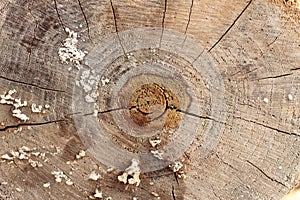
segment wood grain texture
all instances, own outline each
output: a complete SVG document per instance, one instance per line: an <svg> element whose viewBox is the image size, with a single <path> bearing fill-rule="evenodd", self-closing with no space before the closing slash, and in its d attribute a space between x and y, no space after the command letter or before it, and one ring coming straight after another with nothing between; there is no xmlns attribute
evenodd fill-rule
<svg viewBox="0 0 300 200"><path fill-rule="evenodd" d="M16 96L31 103L50 104L50 109L44 114L31 114L31 107L21 109L31 117L29 122L18 121L11 114L11 106L0 104L0 155L24 146L35 147L41 152L45 152L47 160L35 158L43 163L42 167L34 168L25 160L16 160L12 163L0 162L0 199L88 199L98 187L103 193L104 198L121 199L158 199L151 192L157 192L162 200L201 199L280 199L299 181L300 175L300 40L300 12L295 3L288 4L283 1L271 1L257 0L247 1L233 0L229 1L189 0L100 0L82 0L78 1L56 0L17 0L0 0L0 95L11 89L18 90ZM221 74L225 87L225 97L227 108L227 117L225 121L225 129L218 144L208 156L200 158L201 137L196 139L184 154L186 179L179 179L171 171L163 170L141 175L141 185L136 188L126 189L123 183L118 182L117 177L121 171L106 172L107 168L89 154L81 159L75 159L80 149L86 149L78 137L71 106L77 70L67 71L70 65L62 64L59 59L58 50L67 36L64 30L65 26L80 34L79 48L90 52L99 44L118 33L135 28L154 27L173 30L193 39L207 51ZM70 186L64 183L56 183L51 171L62 170L74 183ZM91 171L98 171L101 176L98 181L87 180ZM47 182L51 182L50 189L42 186ZM288 99L289 94L293 95L293 100ZM263 98L268 98L267 104Z"/></svg>

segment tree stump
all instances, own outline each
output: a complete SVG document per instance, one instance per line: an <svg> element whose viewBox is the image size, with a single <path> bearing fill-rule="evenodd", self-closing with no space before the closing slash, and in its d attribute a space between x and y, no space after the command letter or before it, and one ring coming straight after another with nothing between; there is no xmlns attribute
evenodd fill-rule
<svg viewBox="0 0 300 200"><path fill-rule="evenodd" d="M298 183L300 176L300 65L300 1L233 0L229 2L183 0L163 1L120 0L100 1L90 0L64 1L0 0L0 91L1 95L0 136L0 199L171 199L280 199ZM128 168L132 160L137 160L140 183L136 184L123 183L117 178L127 171L126 182L135 179Z"/></svg>

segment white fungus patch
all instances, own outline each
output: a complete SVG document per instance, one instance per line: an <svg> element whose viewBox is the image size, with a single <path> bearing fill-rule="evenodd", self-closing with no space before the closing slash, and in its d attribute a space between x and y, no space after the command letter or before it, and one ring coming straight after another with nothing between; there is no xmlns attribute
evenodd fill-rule
<svg viewBox="0 0 300 200"><path fill-rule="evenodd" d="M177 175L178 177L179 178L183 178L184 180L187 176L183 173L185 172L181 171L182 172Z"/></svg>
<svg viewBox="0 0 300 200"><path fill-rule="evenodd" d="M95 191L94 197L97 198L103 199L101 198L103 198L102 191L99 191L97 188Z"/></svg>
<svg viewBox="0 0 300 200"><path fill-rule="evenodd" d="M161 143L161 139L159 138L151 139L150 137L149 142L153 148L154 147L155 147Z"/></svg>
<svg viewBox="0 0 300 200"><path fill-rule="evenodd" d="M16 151L12 150L8 153L1 156L2 162L8 161L12 161L16 159L21 160L27 160L28 163L34 168L38 167L42 167L43 165L41 162L32 158L34 156L41 158L39 159L44 159L43 154L42 154L38 152L33 152L37 149L35 148L30 149L29 147L23 146L17 150Z"/></svg>
<svg viewBox="0 0 300 200"><path fill-rule="evenodd" d="M64 179L66 184L67 185L72 185L74 184L72 180L66 175L65 175L63 171L52 171L51 174L54 175L55 179L55 181L59 183L63 181Z"/></svg>
<svg viewBox="0 0 300 200"><path fill-rule="evenodd" d="M89 196L90 199L103 199L103 194L101 190L97 188L96 187L94 194Z"/></svg>
<svg viewBox="0 0 300 200"><path fill-rule="evenodd" d="M156 49L152 48L150 50L151 53L155 53L156 51Z"/></svg>
<svg viewBox="0 0 300 200"><path fill-rule="evenodd" d="M18 92L14 89L9 91L3 95L0 95L0 104L5 104L13 106L12 115L12 116L17 118L23 121L27 121L30 119L26 114L22 113L22 112L21 108L24 107L28 106L27 100L22 102L21 98L14 98L13 95ZM31 109L32 113L46 113L44 109L43 111L43 107L42 105L38 105L34 103L31 104ZM44 108L49 109L50 107L47 103Z"/></svg>
<svg viewBox="0 0 300 200"><path fill-rule="evenodd" d="M98 116L98 110L96 108L93 113L93 116L96 117Z"/></svg>
<svg viewBox="0 0 300 200"><path fill-rule="evenodd" d="M80 69L81 63L86 55L88 53L85 51L83 51L78 48L78 35L76 32L72 31L68 28L65 28L65 30L68 34L68 38L65 39L63 45L63 47L59 48L58 54L62 63L68 64L70 62L74 64L77 69ZM73 68L71 67L68 69L70 70Z"/></svg>
<svg viewBox="0 0 300 200"><path fill-rule="evenodd" d="M90 175L89 174L89 179L92 180L96 181L100 178L100 174L95 172L96 171L92 171Z"/></svg>
<svg viewBox="0 0 300 200"><path fill-rule="evenodd" d="M288 100L293 101L294 98L292 94L288 94Z"/></svg>
<svg viewBox="0 0 300 200"><path fill-rule="evenodd" d="M29 118L25 113L24 115L20 109L14 109L12 112L12 116L13 116L23 121L28 121L29 119Z"/></svg>
<svg viewBox="0 0 300 200"><path fill-rule="evenodd" d="M15 159L11 156L7 154L3 154L2 156L1 154L1 159L7 160L11 160Z"/></svg>
<svg viewBox="0 0 300 200"><path fill-rule="evenodd" d="M95 99L89 94L88 93L85 97L85 101L88 103L94 103L95 101Z"/></svg>
<svg viewBox="0 0 300 200"><path fill-rule="evenodd" d="M89 103L94 103L99 95L98 90L97 92L98 87L98 83L100 78L100 76L95 74L95 71L88 70L84 70L81 75L80 77L80 81L77 81L76 84L77 86L82 88L85 93L85 101Z"/></svg>
<svg viewBox="0 0 300 200"><path fill-rule="evenodd" d="M111 81L107 78L103 79L101 79L102 86L104 86L110 82Z"/></svg>
<svg viewBox="0 0 300 200"><path fill-rule="evenodd" d="M38 107L34 102L31 106L32 112L34 113L38 113L42 112L43 106L42 105L38 105Z"/></svg>
<svg viewBox="0 0 300 200"><path fill-rule="evenodd" d="M132 185L136 184L136 186L140 186L139 185L141 181L139 177L140 176L140 172L139 161L135 159L132 159L132 161L131 165L127 168L125 170L123 174L117 177L119 181L125 183L123 184L127 184L127 183ZM129 179L128 176L131 176Z"/></svg>
<svg viewBox="0 0 300 200"><path fill-rule="evenodd" d="M22 131L23 129L24 128L20 127L12 132L15 134L16 134Z"/></svg>
<svg viewBox="0 0 300 200"><path fill-rule="evenodd" d="M73 185L74 184L72 180L71 179L67 179L65 183L70 186L71 185Z"/></svg>
<svg viewBox="0 0 300 200"><path fill-rule="evenodd" d="M2 95L0 95L1 98L0 103L3 104L9 104L13 105L15 102L15 98L12 97L13 94L17 92L14 88L13 90L9 90L6 94Z"/></svg>
<svg viewBox="0 0 300 200"><path fill-rule="evenodd" d="M80 159L86 156L86 152L84 150L80 150L78 154L76 155L76 159Z"/></svg>
<svg viewBox="0 0 300 200"><path fill-rule="evenodd" d="M50 187L50 182L46 182L48 183L44 183L43 186L43 187L48 188Z"/></svg>
<svg viewBox="0 0 300 200"><path fill-rule="evenodd" d="M267 102L268 104L269 100L268 98L264 98L263 100L266 104Z"/></svg>
<svg viewBox="0 0 300 200"><path fill-rule="evenodd" d="M115 169L111 167L107 169L108 174L109 173L113 171Z"/></svg>
<svg viewBox="0 0 300 200"><path fill-rule="evenodd" d="M154 155L153 156L161 160L163 160L163 156L164 152L163 151L155 150L156 151L152 151L150 152Z"/></svg>
<svg viewBox="0 0 300 200"><path fill-rule="evenodd" d="M169 165L169 168L174 172L178 172L183 166L183 164L181 162L177 161Z"/></svg>
<svg viewBox="0 0 300 200"><path fill-rule="evenodd" d="M43 165L41 162L30 159L28 159L28 163L34 168L38 167L42 167Z"/></svg>
<svg viewBox="0 0 300 200"><path fill-rule="evenodd" d="M159 197L159 194L155 192L151 192L152 195L156 197Z"/></svg>
<svg viewBox="0 0 300 200"><path fill-rule="evenodd" d="M62 179L66 177L66 175L63 175L65 174L61 171L52 171L51 174L54 175L56 183L57 182L62 182Z"/></svg>
<svg viewBox="0 0 300 200"><path fill-rule="evenodd" d="M3 95L0 95L0 104L4 104L11 105L15 108L12 111L12 116L13 116L23 121L28 121L29 119L29 117L25 114L23 114L21 110L18 108L26 107L27 105L27 101L22 102L20 98L15 98L11 96L16 93L18 92L14 89L9 91Z"/></svg>

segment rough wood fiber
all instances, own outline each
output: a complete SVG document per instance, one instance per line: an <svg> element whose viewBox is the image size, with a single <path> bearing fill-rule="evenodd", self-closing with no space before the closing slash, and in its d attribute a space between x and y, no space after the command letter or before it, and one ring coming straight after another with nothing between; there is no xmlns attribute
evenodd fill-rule
<svg viewBox="0 0 300 200"><path fill-rule="evenodd" d="M37 147L39 152L46 152L47 162L40 160L44 166L35 169L26 161L17 159L12 163L0 162L0 199L85 199L94 194L96 188L102 191L105 198L120 199L158 199L151 192L158 193L161 199L279 199L292 188L300 177L300 45L299 4L285 1L271 1L257 0L247 1L233 0L229 1L163 0L144 1L140 0L78 0L73 1L59 0L41 0L37 1L25 0L0 0L0 93L3 94L12 88L18 90L17 96L30 103L51 104L50 110L43 114L31 114L30 107L24 108L24 112L29 114L31 121L24 123L11 116L11 106L0 104L0 155L24 146L32 148ZM61 63L58 56L58 50L66 37L65 26L80 33L80 48L89 51L106 39L119 32L142 27L156 27L175 30L192 38L208 52L221 74L225 87L225 96L227 108L227 117L225 121L225 129L218 144L206 158L199 158L201 138L197 138L185 153L185 165L186 179L179 179L168 171L160 171L141 175L141 185L134 190L130 188L126 190L124 184L116 181L120 171L106 172L107 168L89 154L81 159L74 159L81 149L85 149L78 136L72 118L72 92L75 84L76 70L68 71L69 66ZM51 172L62 170L75 184L57 183ZM87 180L91 171L97 171L102 175L98 181ZM50 188L42 187L46 182L50 182ZM288 97L289 93L294 97L291 101Z"/></svg>

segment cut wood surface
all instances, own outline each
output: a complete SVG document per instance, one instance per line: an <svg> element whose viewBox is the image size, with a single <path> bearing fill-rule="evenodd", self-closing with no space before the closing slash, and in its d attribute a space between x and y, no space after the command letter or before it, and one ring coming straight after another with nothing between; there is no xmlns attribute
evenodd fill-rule
<svg viewBox="0 0 300 200"><path fill-rule="evenodd" d="M4 97L10 91L16 91L12 96L28 103L19 110L30 119L25 121L13 116L14 106L1 102L0 107L0 194L0 199L95 199L101 192L104 199L159 199L163 200L198 199L280 199L299 183L300 173L300 2L289 0L242 0L221 1L199 0L78 0L73 1L59 0L0 0L0 94ZM199 106L203 116L198 119L203 125L203 130L197 130L199 134L180 157L183 167L179 173L166 168L140 174L141 182L139 186L123 184L118 179L125 169L111 169L97 158L78 134L78 125L74 121L78 113L73 113L74 89L79 71L74 63L62 63L58 53L68 35L68 29L78 33L78 50L86 51L86 58L96 62L98 58L92 54L97 50L110 49L100 45L113 38L120 51L124 53L130 45L125 40L124 31L130 31L148 27L157 28L159 35L147 36L159 45L155 59L161 59L165 51L158 49L172 40L172 33L176 32L185 39L180 42L192 41L201 47L203 51L190 51L187 56L199 60L209 58L219 73L224 87L224 97L223 102L226 106L226 117L220 120L217 116L204 115L211 111L209 103L217 96L209 96L211 88L205 86L197 72L189 68L194 62L185 61L181 55L175 56L167 64L186 65L182 73L190 79L197 92L196 97L204 104ZM201 157L203 138L209 123L222 124L217 142L205 157ZM154 149L148 144L129 141L129 136L118 135L111 138L114 144L129 147L125 150ZM180 120L186 113L174 114L171 107L167 114L172 119ZM147 62L150 54L143 52L132 56ZM92 172L101 175L93 181L90 176ZM110 120L109 116L99 116L99 120ZM127 63L121 59L115 61L115 65L122 61L122 66ZM172 97L174 93L158 88ZM105 89L100 88L101 94L105 98ZM174 97L172 106L177 105L178 101ZM108 84L115 85L112 76ZM182 104L176 110L184 109L186 105ZM113 109L100 107L102 111ZM32 104L36 104L37 108L32 110ZM44 106L39 113L39 105ZM177 122L170 125L176 128ZM107 127L114 131L108 123ZM108 70L104 73L114 73Z"/></svg>

